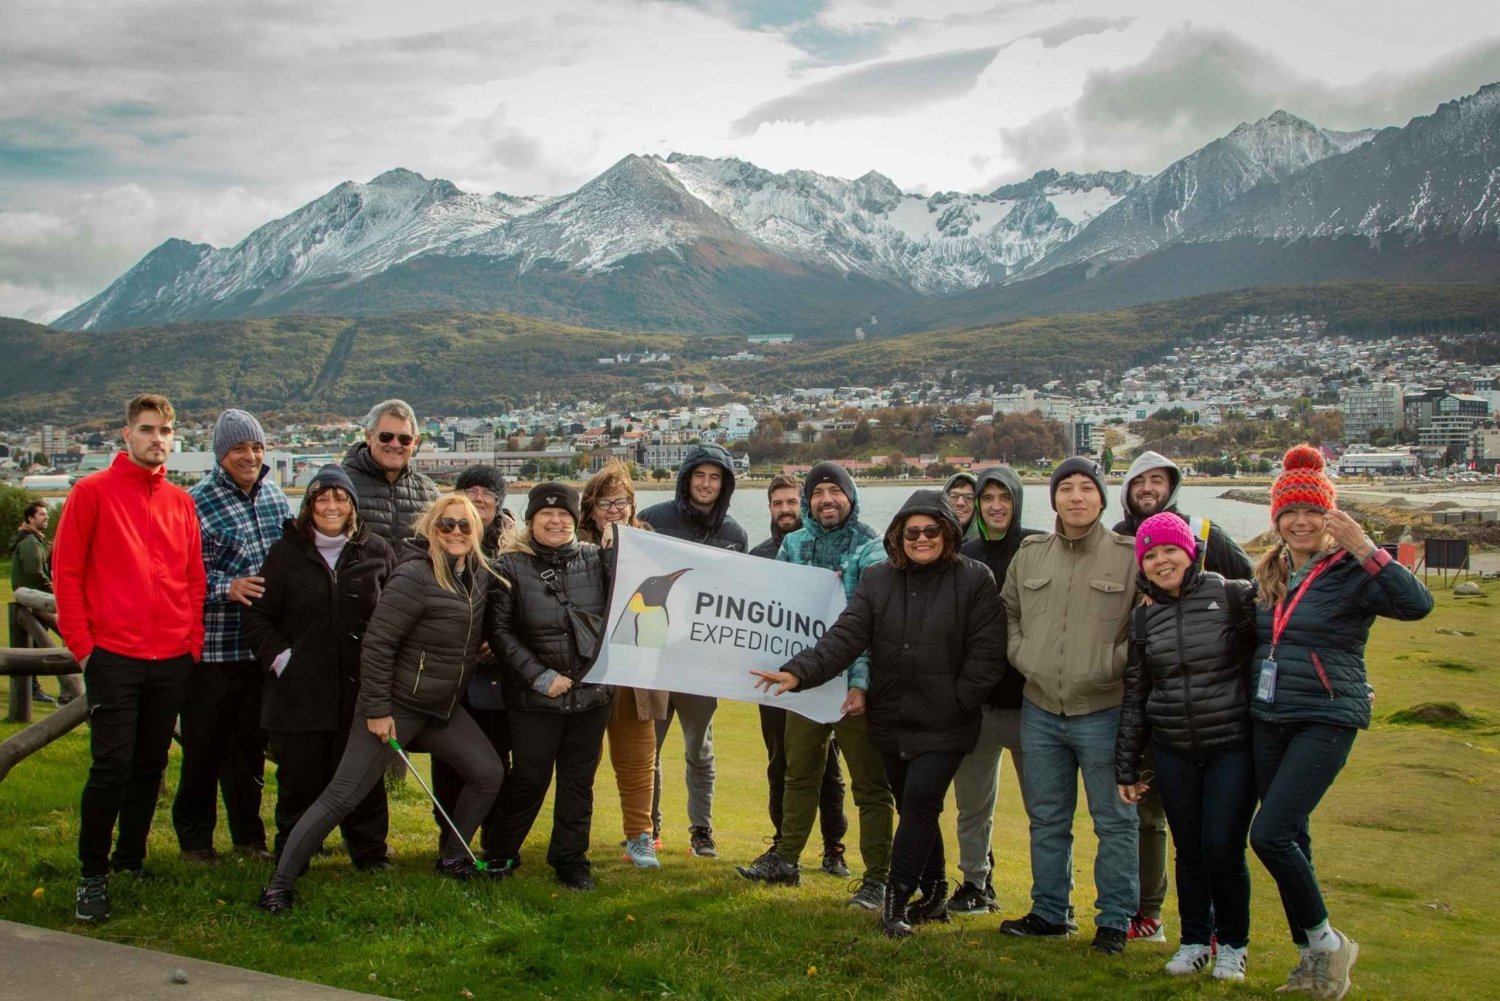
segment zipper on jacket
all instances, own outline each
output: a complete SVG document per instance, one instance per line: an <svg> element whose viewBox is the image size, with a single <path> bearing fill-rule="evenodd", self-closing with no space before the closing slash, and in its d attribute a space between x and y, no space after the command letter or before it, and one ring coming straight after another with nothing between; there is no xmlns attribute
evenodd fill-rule
<svg viewBox="0 0 1500 1001"><path fill-rule="evenodd" d="M472 630L474 619L474 609L473 588L472 583L466 590L466 596L468 608L468 622L461 660L460 683L455 687L446 718L450 718L462 691L467 687L464 681L464 670L467 666L468 644L472 636Z"/></svg>
<svg viewBox="0 0 1500 1001"><path fill-rule="evenodd" d="M416 695L425 667L425 651L420 655L417 674L412 689L412 694Z"/></svg>
<svg viewBox="0 0 1500 1001"><path fill-rule="evenodd" d="M1334 698L1334 690L1320 657L1316 651L1309 650L1309 653L1311 662L1320 681L1330 699Z"/></svg>
<svg viewBox="0 0 1500 1001"><path fill-rule="evenodd" d="M1177 601L1175 611L1179 671L1182 679L1183 703L1185 720L1187 724L1192 750L1201 757L1201 751L1190 696L1191 681L1185 656L1185 641L1182 610L1183 602Z"/></svg>

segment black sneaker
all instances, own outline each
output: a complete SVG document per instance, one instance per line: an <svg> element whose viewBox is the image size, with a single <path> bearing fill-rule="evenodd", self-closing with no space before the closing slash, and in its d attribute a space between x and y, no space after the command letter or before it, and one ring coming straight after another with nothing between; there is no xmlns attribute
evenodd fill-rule
<svg viewBox="0 0 1500 1001"><path fill-rule="evenodd" d="M851 896L848 905L872 911L879 911L883 908L886 896L886 887L882 884L864 877Z"/></svg>
<svg viewBox="0 0 1500 1001"><path fill-rule="evenodd" d="M847 879L852 875L844 859L845 846L839 842L825 847L820 868L822 872L832 876Z"/></svg>
<svg viewBox="0 0 1500 1001"><path fill-rule="evenodd" d="M81 921L94 923L106 921L110 916L110 903L108 889L108 876L81 877L76 891L75 906L75 918Z"/></svg>
<svg viewBox="0 0 1500 1001"><path fill-rule="evenodd" d="M1002 934L1020 937L1061 938L1070 934L1067 924L1050 922L1033 912L1029 912L1021 918L1001 921L1000 930Z"/></svg>
<svg viewBox="0 0 1500 1001"><path fill-rule="evenodd" d="M747 866L735 866L737 873L748 880L774 885L800 886L800 867L783 859L774 847Z"/></svg>
<svg viewBox="0 0 1500 1001"><path fill-rule="evenodd" d="M1092 943L1092 949L1102 954L1113 955L1123 953L1126 947L1127 939L1127 931L1101 926L1097 930Z"/></svg>
<svg viewBox="0 0 1500 1001"><path fill-rule="evenodd" d="M32 694L32 702L50 705L57 705L59 700L47 693L39 686L34 686Z"/></svg>
<svg viewBox="0 0 1500 1001"><path fill-rule="evenodd" d="M295 895L292 889L275 889L268 887L263 889L255 905L259 909L271 915L279 915L287 913L293 909Z"/></svg>
<svg viewBox="0 0 1500 1001"><path fill-rule="evenodd" d="M472 861L467 856L456 859L438 859L435 864L435 870L438 875L459 881L468 881L476 877L477 871Z"/></svg>
<svg viewBox="0 0 1500 1001"><path fill-rule="evenodd" d="M591 875L590 867L585 865L571 868L557 870L556 875L558 882L568 889L579 891L591 891L596 889L596 884Z"/></svg>
<svg viewBox="0 0 1500 1001"><path fill-rule="evenodd" d="M696 857L717 858L718 854L711 830L705 827L691 827L690 832L690 853Z"/></svg>
<svg viewBox="0 0 1500 1001"><path fill-rule="evenodd" d="M965 880L955 892L948 903L948 911L957 914L967 914L988 913L998 910L998 904L979 887Z"/></svg>
<svg viewBox="0 0 1500 1001"><path fill-rule="evenodd" d="M375 858L356 860L352 863L355 869L364 873L383 873L392 869L392 863L388 857L384 858Z"/></svg>
<svg viewBox="0 0 1500 1001"><path fill-rule="evenodd" d="M907 907L907 923L914 925L927 922L946 923L952 922L948 910L948 883L946 879L940 879L920 887L920 897L910 901Z"/></svg>

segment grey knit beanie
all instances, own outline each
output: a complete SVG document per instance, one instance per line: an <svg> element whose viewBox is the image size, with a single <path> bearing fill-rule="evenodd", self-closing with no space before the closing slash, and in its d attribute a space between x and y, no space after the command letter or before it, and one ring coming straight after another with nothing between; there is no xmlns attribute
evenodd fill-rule
<svg viewBox="0 0 1500 1001"><path fill-rule="evenodd" d="M230 450L239 444L248 441L258 442L264 446L266 442L264 431L258 420L248 412L237 409L228 409L219 416L214 427L213 448L217 461L221 463Z"/></svg>

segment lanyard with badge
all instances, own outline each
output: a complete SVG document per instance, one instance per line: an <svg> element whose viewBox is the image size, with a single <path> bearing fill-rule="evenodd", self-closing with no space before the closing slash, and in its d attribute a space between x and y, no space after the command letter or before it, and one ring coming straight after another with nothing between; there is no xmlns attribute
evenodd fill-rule
<svg viewBox="0 0 1500 1001"><path fill-rule="evenodd" d="M1260 701L1271 703L1275 701L1277 673L1276 651L1289 620L1303 597L1317 578L1346 555L1346 551L1341 551L1320 564L1311 571L1290 599L1284 598L1272 608L1272 625L1271 648L1268 656L1260 661L1256 697Z"/></svg>

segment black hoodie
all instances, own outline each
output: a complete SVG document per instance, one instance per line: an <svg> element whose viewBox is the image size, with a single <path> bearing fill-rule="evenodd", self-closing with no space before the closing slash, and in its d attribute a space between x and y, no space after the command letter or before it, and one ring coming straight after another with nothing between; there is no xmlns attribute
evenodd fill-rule
<svg viewBox="0 0 1500 1001"><path fill-rule="evenodd" d="M638 517L658 532L671 537L743 553L748 550L748 537L746 531L727 513L736 483L732 457L723 447L712 443L700 443L687 452L679 469L674 500L656 504L640 512ZM705 463L716 465L723 471L722 488L713 508L707 513L700 512L692 505L689 488L693 469Z"/></svg>
<svg viewBox="0 0 1500 1001"><path fill-rule="evenodd" d="M993 572L998 587L1002 587L1010 564L1024 537L1046 533L1021 527L1024 497L1024 487L1017 472L1006 464L981 470L977 477L975 522L979 535L964 543L959 552L983 563ZM998 538L989 538L978 499L989 483L998 484L1010 494L1012 501L1011 519L1006 532ZM1000 709L1021 709L1025 677L1018 671L1008 670L986 700L987 705Z"/></svg>

